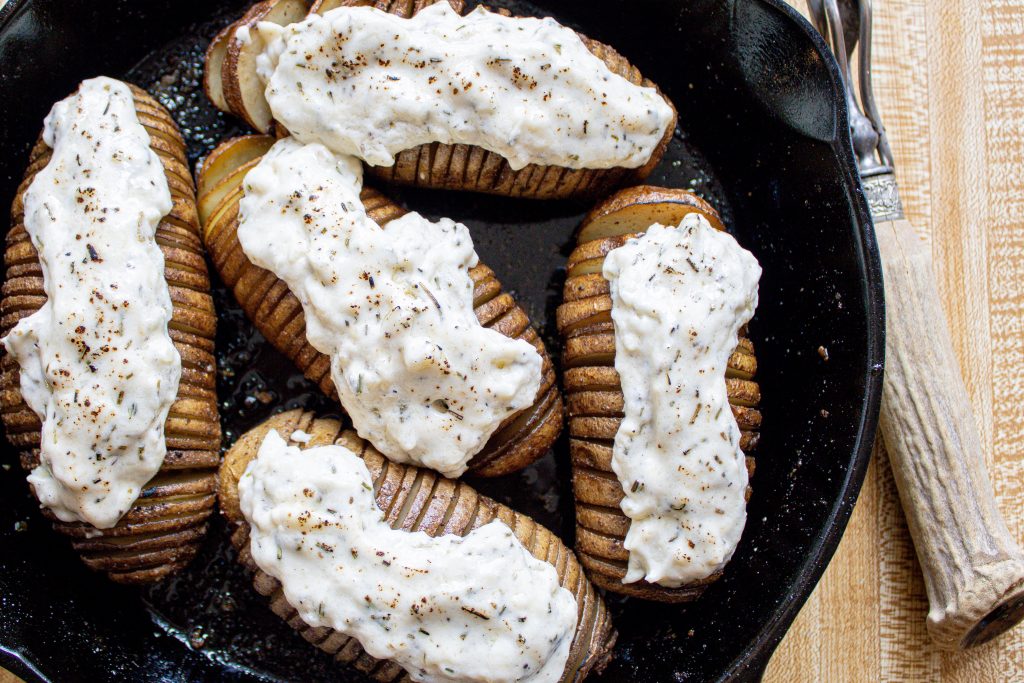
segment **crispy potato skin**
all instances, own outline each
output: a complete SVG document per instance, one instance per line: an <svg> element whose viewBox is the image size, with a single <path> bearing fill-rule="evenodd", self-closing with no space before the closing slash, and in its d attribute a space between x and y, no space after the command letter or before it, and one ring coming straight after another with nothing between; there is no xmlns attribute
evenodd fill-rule
<svg viewBox="0 0 1024 683"><path fill-rule="evenodd" d="M442 0L315 0L309 12L322 14L341 6L371 6L379 10L407 18L411 16L423 8ZM461 14L464 9L464 0L447 0L454 9Z"/></svg>
<svg viewBox="0 0 1024 683"><path fill-rule="evenodd" d="M609 287L598 266L595 272L573 273L573 267L586 263L602 264L606 254L649 226L630 219L631 208L657 203L665 214L679 217L694 211L704 214L712 225L722 229L721 220L710 205L686 191L642 186L623 190L591 210L581 226L581 233L598 220L604 220L620 233L578 243L569 258L570 275L564 285L562 305L557 309L557 325L565 343L563 358L563 382L566 394L577 525L576 551L592 582L607 590L641 598L665 602L685 602L697 598L721 573L687 586L668 588L642 581L628 584L622 583L629 555L623 544L631 522L618 507L625 494L611 466L614 439L623 415L624 400L619 378L614 366L615 344ZM728 362L726 382L730 404L741 431L741 448L748 453L757 445L761 422L759 385L754 380L756 361L753 346L743 329L738 345ZM753 474L753 458L747 457L748 473ZM638 208L632 213L647 215Z"/></svg>
<svg viewBox="0 0 1024 683"><path fill-rule="evenodd" d="M264 44L255 32L251 34L252 42L244 43L235 39L235 29L229 29L226 35L223 30L214 40L206 57L211 61L211 69L204 71L204 86L215 106L237 113L252 127L262 132L269 131L273 122L271 112L262 92L262 85L256 74L256 59ZM236 29L243 26L254 31L262 20L284 25L301 20L309 10L307 0L265 0L250 7L243 17L233 25ZM219 80L212 72L221 54L223 55ZM217 92L218 84L223 92Z"/></svg>
<svg viewBox="0 0 1024 683"><path fill-rule="evenodd" d="M306 338L302 306L284 282L271 273L251 263L244 253L238 240L238 204L242 195L241 183L246 171L259 162L257 157L246 162L209 190L224 195L204 225L204 238L214 266L260 332L326 394L338 400L330 373L330 359L310 346ZM526 314L502 288L493 271L481 264L469 271L474 284L474 308L480 323L509 337L522 339L533 345L542 356L542 381L534 404L505 420L483 449L470 463L470 472L480 476L498 476L521 469L543 455L561 432L563 418L563 405L553 366L542 341L532 327ZM371 218L381 226L407 212L373 189L364 188L361 198ZM220 159L219 165L230 159L231 146L251 147L252 137L226 141L211 157ZM205 187L204 176L208 168L205 163L199 174L199 185Z"/></svg>
<svg viewBox="0 0 1024 683"><path fill-rule="evenodd" d="M534 556L555 566L562 586L574 594L578 607L578 625L562 682L579 681L603 668L611 658L616 635L605 605L584 574L572 551L548 530L527 517L481 495L461 481L447 479L428 470L391 463L350 430L343 431L338 420L317 418L310 412L295 410L277 415L242 436L228 452L220 471L218 492L221 509L232 528L232 541L239 553L239 561L253 573L255 590L268 597L271 609L310 642L338 660L351 665L378 682L411 681L407 673L394 662L378 660L365 653L356 640L326 627L309 627L286 600L279 582L256 567L249 550L249 528L238 506L237 484L248 463L254 458L265 435L274 428L286 439L296 430L303 430L313 437L306 447L340 443L363 458L372 476L377 503L394 529L425 532L432 536L467 533L497 518L508 525Z"/></svg>
<svg viewBox="0 0 1024 683"><path fill-rule="evenodd" d="M535 199L593 198L602 196L620 186L642 182L660 162L674 133L674 120L648 162L639 168L571 169L557 166L532 164L514 171L503 156L474 145L431 143L404 150L397 155L395 164L389 167L367 167L367 173L385 182L435 189L459 190ZM221 77L206 75L207 95L215 105L252 123L254 118L243 108L241 91L234 85L245 81L240 75L230 73L238 62L220 58L220 53L211 48L206 64L207 70L222 69ZM440 0L319 0L311 6L311 12L322 13L340 6L370 6L403 17L408 17ZM612 47L581 35L582 40L590 51L604 62L612 72L637 85L657 88ZM252 20L249 13L224 30L231 33ZM465 9L462 0L448 0L455 10L461 13ZM266 11L266 6L279 0L267 0L256 5ZM264 133L269 132L269 126L256 127ZM501 9L500 14L511 15L507 10Z"/></svg>
<svg viewBox="0 0 1024 683"><path fill-rule="evenodd" d="M165 273L174 310L168 331L183 363L178 395L165 424L167 454L162 467L144 489L140 497L115 527L98 532L86 523L63 523L44 509L57 531L69 536L87 567L104 572L115 582L133 584L155 582L183 567L194 557L207 530L207 522L215 503L215 477L220 458L220 427L215 388L214 334L216 322L195 207L194 189L179 131L165 109L144 91L132 86L137 114L163 164L173 200L173 210L159 223L156 238L165 259ZM7 236L5 256L6 274L0 304L0 335L6 335L20 319L37 311L46 300L38 256L24 227L23 196L38 171L49 161L52 152L40 139L31 152L30 163L12 206L12 227ZM19 449L22 466L29 471L39 463L40 421L20 396L18 364L13 357L0 349L0 413L10 442Z"/></svg>

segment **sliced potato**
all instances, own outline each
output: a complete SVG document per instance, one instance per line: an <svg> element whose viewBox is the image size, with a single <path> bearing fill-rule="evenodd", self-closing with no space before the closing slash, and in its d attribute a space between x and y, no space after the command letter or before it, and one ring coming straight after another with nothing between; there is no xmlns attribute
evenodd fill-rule
<svg viewBox="0 0 1024 683"><path fill-rule="evenodd" d="M255 166L258 161L259 156L244 161L246 154L239 154L237 159L241 164L234 168L225 168L224 176L218 181L214 182L213 178L206 179L204 183L208 187L205 193L201 195L197 205L197 209L200 221L204 225L209 222L211 216L222 204L225 199L240 188L245 175ZM203 178L202 172L199 177Z"/></svg>
<svg viewBox="0 0 1024 683"><path fill-rule="evenodd" d="M618 167L607 169L572 169L555 166L531 164L519 170L513 170L506 159L499 154L478 147L460 144L429 143L400 152L393 166L367 167L367 173L384 181L427 188L463 190L517 197L540 199L556 199L603 196L621 185L640 182L650 174L660 161L674 132L674 121L644 167L632 169ZM603 61L611 71L637 85L657 87L644 77L624 57L609 46L581 35L582 40L589 50Z"/></svg>
<svg viewBox="0 0 1024 683"><path fill-rule="evenodd" d="M725 229L719 216L707 202L684 190L640 186L622 190L593 209L584 220L577 234L577 246L568 258L568 276L563 289L563 302L557 310L557 326L564 340L563 366L577 524L576 551L592 582L608 590L646 599L667 602L681 602L695 599L719 574L680 588L667 588L642 581L624 585L628 553L623 545L630 521L619 508L624 493L611 465L614 438L622 418L623 401L620 380L614 366L615 344L609 285L601 273L606 254L648 229L652 224L677 225L688 213L699 212L717 229ZM761 424L760 389L755 381L756 359L751 341L743 335L727 364L726 383L731 409L741 431L740 448L750 452L757 444ZM753 460L748 458L748 473L753 473Z"/></svg>
<svg viewBox="0 0 1024 683"><path fill-rule="evenodd" d="M577 235L577 242L581 248L589 243L595 243L599 240L644 232L651 225L658 223L665 225L678 225L687 214L697 212L704 216L716 229L725 230L720 218L710 204L692 193L643 185L622 190L590 211L584 220Z"/></svg>
<svg viewBox="0 0 1024 683"><path fill-rule="evenodd" d="M476 146L457 144L428 143L400 152L393 166L366 167L368 174L388 182L438 189L452 189L527 198L546 199L600 196L624 184L642 182L660 161L674 132L674 121L646 164L638 168L578 169L532 164L514 171L503 156ZM207 92L215 106L240 116L260 132L269 132L272 123L262 84L255 73L255 56L263 46L252 26L264 16L291 15L299 8L288 3L302 3L298 0L267 0L256 5L231 27L236 39L230 40L222 70L227 105L219 104L216 93ZM309 12L321 14L341 6L370 6L405 18L439 0L316 0ZM580 36L588 49L605 63L611 71L637 85L656 87L621 55L608 45ZM252 42L244 44L237 40L237 30L246 25ZM206 66L208 71L215 69L218 53L211 47ZM460 13L465 9L462 0L446 0ZM507 9L496 10L509 16Z"/></svg>
<svg viewBox="0 0 1024 683"><path fill-rule="evenodd" d="M252 264L245 255L237 238L238 208L244 176L257 161L249 152L273 141L268 136L250 136L227 141L218 148L216 160L200 168L199 185L210 190L199 199L204 238L214 266L260 332L330 397L338 399L330 374L330 359L314 349L306 342L304 315L300 304L284 283L271 273ZM523 339L536 347L543 360L541 385L534 404L504 420L484 448L470 463L470 471L481 476L498 476L523 468L547 452L562 429L562 399L558 390L553 366L545 348L525 313L502 288L493 271L482 263L469 271L474 287L474 307L481 324L513 338ZM371 218L381 226L405 214L405 210L375 190L365 187L360 197ZM205 175L215 172L221 178L215 184Z"/></svg>
<svg viewBox="0 0 1024 683"><path fill-rule="evenodd" d="M220 31L211 42L207 51L204 64L204 76L203 81L204 91L209 99L218 109L226 111L229 107L224 91L222 76L222 68L227 52L227 48L230 41L233 27L229 25Z"/></svg>
<svg viewBox="0 0 1024 683"><path fill-rule="evenodd" d="M247 136L234 139L234 144L220 144L204 159L197 173L202 183L197 185L197 196L203 196L229 173L251 160L263 156L274 142L264 136Z"/></svg>
<svg viewBox="0 0 1024 683"><path fill-rule="evenodd" d="M203 84L205 93L212 103L219 109L226 112L232 111L226 97L223 78L224 72L223 65L227 56L228 46L234 38L236 28L245 24L258 12L262 10L260 2L249 7L240 19L222 28L211 42L205 55Z"/></svg>
<svg viewBox="0 0 1024 683"><path fill-rule="evenodd" d="M392 662L377 660L365 653L356 640L332 629L307 625L285 598L279 582L256 567L248 548L249 528L238 506L237 483L268 432L275 428L286 441L295 430L302 430L313 437L305 448L336 443L342 444L363 458L370 472L378 505L393 528L424 532L432 536L455 534L462 536L497 518L509 526L531 554L555 567L562 586L574 595L578 609L577 628L561 682L581 681L589 674L599 672L611 658L616 635L604 603L586 578L574 555L554 534L527 517L475 492L470 486L415 467L391 463L351 431L343 431L338 420L318 418L311 413L295 410L275 416L242 436L226 455L220 471L218 493L221 509L232 528L232 540L239 552L239 561L254 573L255 589L269 598L271 609L310 642L342 662L350 664L377 681L408 680L403 670Z"/></svg>
<svg viewBox="0 0 1024 683"><path fill-rule="evenodd" d="M350 6L353 4L344 0L315 0L311 6L309 12L311 14L318 14L322 15L331 10L341 6ZM361 4L369 5L373 3L369 0Z"/></svg>
<svg viewBox="0 0 1024 683"><path fill-rule="evenodd" d="M57 531L69 536L86 565L120 583L147 583L157 581L189 563L200 547L215 500L215 472L220 460L220 426L216 399L214 341L216 321L195 206L194 188L184 161L184 148L179 132L166 110L145 92L132 86L138 116L163 164L173 200L173 209L159 224L155 238L163 253L173 312L168 331L183 363L177 399L171 408L165 426L167 452L163 465L116 527L99 531L87 524L61 522L44 509ZM49 161L51 150L40 140L32 151L30 165L12 208L12 228L8 234L5 258L7 269L0 306L0 336L7 334L20 319L37 311L46 299L38 256L24 226L23 194L36 174ZM10 442L21 451L21 464L29 471L39 464L40 421L21 397L18 363L5 352L0 360L0 413Z"/></svg>
<svg viewBox="0 0 1024 683"><path fill-rule="evenodd" d="M382 11L404 17L410 17L424 7L428 6L439 0L314 0L309 13L324 14L333 9L344 6L370 6ZM464 0L447 0L456 12L462 13L465 6Z"/></svg>
<svg viewBox="0 0 1024 683"><path fill-rule="evenodd" d="M305 0L266 0L253 6L240 22L234 24L228 40L221 73L225 100L229 109L258 131L266 133L271 130L272 116L264 94L264 87L256 73L256 60L265 45L258 28L259 22L269 22L284 25L299 21L306 16L308 8Z"/></svg>

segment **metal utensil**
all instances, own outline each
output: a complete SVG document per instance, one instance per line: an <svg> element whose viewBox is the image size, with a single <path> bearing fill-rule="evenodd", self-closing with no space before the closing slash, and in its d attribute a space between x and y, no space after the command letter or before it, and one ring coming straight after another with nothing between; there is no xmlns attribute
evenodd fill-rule
<svg viewBox="0 0 1024 683"><path fill-rule="evenodd" d="M923 573L930 605L926 626L935 644L946 649L966 648L991 640L1024 619L1024 552L1009 532L997 506L983 456L981 442L939 298L929 252L904 216L893 168L893 159L873 96L871 78L871 41L872 19L870 0L807 0L812 19L834 52L847 89L851 134L882 257L887 314L886 369L880 425L900 497ZM860 99L855 94L852 67L858 42L856 57Z"/></svg>

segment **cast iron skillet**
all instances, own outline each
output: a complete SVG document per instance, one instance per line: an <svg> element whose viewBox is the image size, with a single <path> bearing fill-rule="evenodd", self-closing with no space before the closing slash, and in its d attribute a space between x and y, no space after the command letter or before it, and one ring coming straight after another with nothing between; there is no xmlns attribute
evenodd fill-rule
<svg viewBox="0 0 1024 683"><path fill-rule="evenodd" d="M751 326L760 361L765 420L746 532L725 576L697 602L683 608L607 597L621 635L618 655L600 681L755 680L834 551L858 493L876 426L883 356L883 308L879 258L852 154L838 72L816 33L780 0L559 0L556 17L619 49L665 90L679 109L683 128L651 182L694 188L721 208L728 225L764 265L759 313ZM0 663L27 678L64 681L255 680L264 677L309 680L359 680L299 638L266 609L235 562L218 519L198 561L178 578L142 592L112 585L84 568L38 513L10 447L3 448L0 475ZM197 89L202 52L212 32L239 13L238 1L12 0L0 14L0 204L9 204L46 111L84 78L100 74L129 78L157 95L171 109L188 139L193 162L226 134L242 131L236 122L213 112ZM469 224L482 257L518 296L555 351L553 322L572 232L586 206L568 203L528 203L458 194L401 192L400 199L428 215L450 215ZM227 441L275 410L298 405L327 408L322 398L253 332L228 294L218 288L220 393ZM541 461L517 476L478 483L486 492L533 515L571 541L573 524L565 441ZM517 0L510 8L520 13L540 11Z"/></svg>

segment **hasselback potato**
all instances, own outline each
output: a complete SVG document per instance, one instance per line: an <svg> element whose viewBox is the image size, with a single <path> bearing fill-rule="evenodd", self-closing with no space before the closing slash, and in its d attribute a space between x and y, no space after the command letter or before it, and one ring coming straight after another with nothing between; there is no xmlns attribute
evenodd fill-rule
<svg viewBox="0 0 1024 683"><path fill-rule="evenodd" d="M214 266L260 332L328 395L338 399L330 374L330 360L311 346L306 339L304 316L301 305L282 280L248 260L238 240L238 206L243 193L242 179L274 141L268 136L247 136L226 141L208 157L199 172L199 211L203 226L203 235ZM474 284L474 308L480 323L509 337L522 339L533 345L541 355L543 363L541 385L533 405L507 418L493 435L483 450L470 461L470 471L480 476L497 476L521 469L541 456L549 449L561 430L563 406L553 366L542 341L532 327L526 314L502 288L493 271L481 264L469 271ZM361 198L371 219L381 226L407 212L375 190L364 187Z"/></svg>
<svg viewBox="0 0 1024 683"><path fill-rule="evenodd" d="M530 164L514 171L503 156L474 145L434 143L420 145L398 153L393 166L367 166L367 173L383 181L428 188L462 190L526 198L553 199L576 197L599 197L622 185L642 182L660 161L674 132L674 120L647 162L638 168L574 169L551 165ZM256 75L255 59L264 46L255 27L260 20L286 24L300 20L305 13L307 3L303 0L266 0L252 6L244 16L221 31L211 44L206 60L204 83L207 96L217 107L240 117L260 132L269 133L275 125L263 93L264 87ZM403 17L408 17L439 0L317 0L308 11L321 14L341 6L370 6ZM610 71L635 85L657 87L610 46L580 35L587 49L604 62ZM447 0L458 13L465 9L463 0ZM238 30L244 28L245 41L238 38Z"/></svg>
<svg viewBox="0 0 1024 683"><path fill-rule="evenodd" d="M615 364L615 338L608 281L601 275L605 255L655 223L677 226L686 214L699 211L716 229L725 229L716 211L705 201L687 191L642 186L623 190L594 208L579 226L577 245L569 257L562 302L557 311L557 325L565 344L563 359L563 382L566 396L577 525L576 550L592 582L608 590L653 600L679 602L695 599L720 573L695 583L672 589L643 581L622 583L630 553L623 544L631 520L619 508L624 496L622 486L611 466L614 439L623 415L624 398ZM726 381L729 402L741 433L740 446L747 454L757 446L761 421L759 387L754 378L757 366L753 345L742 329L739 341L727 364ZM747 457L748 473L753 473L753 458Z"/></svg>
<svg viewBox="0 0 1024 683"><path fill-rule="evenodd" d="M220 460L220 429L215 388L214 338L216 323L196 211L194 185L188 169L182 137L165 108L141 89L131 85L137 117L150 137L150 145L162 162L173 202L173 210L160 221L155 238L162 253L174 313L167 329L181 360L182 369L178 393L165 422L166 457L158 473L150 480L135 503L113 528L100 530L81 522L63 522L44 509L57 531L69 536L86 565L121 583L143 583L156 581L187 564L195 555L207 529L207 520L215 504L215 473ZM38 255L25 228L24 195L38 172L49 162L52 150L40 138L31 152L29 165L12 206L12 226L7 236L5 256L6 274L0 306L0 335L7 335L18 322L38 310L46 300ZM7 352L0 360L0 410L9 441L20 450L22 467L29 471L39 464L40 420L21 397L18 362Z"/></svg>
<svg viewBox="0 0 1024 683"><path fill-rule="evenodd" d="M524 515L479 494L463 482L447 479L429 470L390 462L336 419L317 418L312 413L294 410L277 415L242 436L227 454L220 472L218 493L221 509L232 528L232 541L239 553L239 561L254 573L255 590L268 597L271 609L306 639L341 662L349 664L378 681L409 681L409 675L394 662L378 660L365 653L356 640L327 627L312 627L306 624L286 599L278 580L258 569L249 550L249 527L239 507L237 484L247 465L256 455L265 435L273 428L286 440L299 429L311 437L304 448L340 443L362 458L370 471L377 503L394 530L422 531L432 536L451 534L465 535L497 518L509 526L532 555L555 566L562 587L574 594L578 610L577 627L562 681L579 681L590 673L600 671L609 660L616 636L604 603L585 576L574 555L554 534Z"/></svg>

